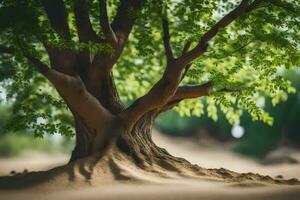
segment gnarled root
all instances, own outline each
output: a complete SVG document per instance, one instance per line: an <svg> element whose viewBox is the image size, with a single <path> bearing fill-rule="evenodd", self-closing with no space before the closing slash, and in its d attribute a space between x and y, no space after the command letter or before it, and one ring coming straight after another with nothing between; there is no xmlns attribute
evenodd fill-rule
<svg viewBox="0 0 300 200"><path fill-rule="evenodd" d="M12 176L0 177L0 189L12 189L33 187L40 187L41 189L50 190L65 189L70 187L94 185L95 186L109 183L136 182L144 183L149 182L154 182L165 183L181 178L196 178L223 182L235 185L251 184L254 185L270 185L275 184L298 185L300 182L296 179L285 180L279 179L274 179L270 177L252 173L239 173L224 169L206 169L190 163L184 159L175 157L171 155L164 149L154 146L151 151L153 155L147 154L148 158L140 152L133 156L120 151L121 150L115 145L102 156L98 154L82 159L75 161L64 166L55 168L48 171L38 172L31 172L24 174L19 174Z"/></svg>

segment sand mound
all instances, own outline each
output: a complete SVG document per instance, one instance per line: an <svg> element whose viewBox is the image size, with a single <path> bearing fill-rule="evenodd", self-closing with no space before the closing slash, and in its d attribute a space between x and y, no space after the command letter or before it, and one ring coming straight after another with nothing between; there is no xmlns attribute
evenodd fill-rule
<svg viewBox="0 0 300 200"><path fill-rule="evenodd" d="M246 187L255 186L280 184L289 185L296 185L300 183L297 179L291 179L287 180L279 179L274 179L270 177L252 173L238 173L223 168L217 169L208 169L202 168L196 165L193 165L182 159L185 167L180 168L174 164L172 167L170 163L160 163L147 166L141 168L134 163L128 156L114 153L113 150L101 158L97 155L82 159L64 166L58 167L45 171L22 173L10 176L0 177L0 188L3 189L38 189L44 191L52 191L80 188L87 186L102 186L108 184L116 184L121 183L132 184L136 183L143 184L149 183L164 184L169 184L177 180L184 179L201 180L226 183L232 186L242 186Z"/></svg>
<svg viewBox="0 0 300 200"><path fill-rule="evenodd" d="M276 179L270 177L252 173L238 173L223 168L217 169L207 169L191 164L183 159L179 159L183 163L190 167L179 168L183 165L170 165L170 163L158 163L141 168L132 160L128 156L121 154L116 154L113 151L102 157L97 155L45 171L23 173L21 166L19 168L21 172L10 176L0 177L0 189L19 189L8 192L8 190L0 192L0 199L6 200L19 199L103 199L107 200L114 199L128 199L132 200L137 199L170 199L174 200L189 199L228 199L232 200L239 199L281 199L299 199L300 193L300 186L289 186L299 184L297 179L283 180L283 176ZM230 166L221 160L228 157L221 154L211 154L215 151L209 153L203 149L192 149L192 143L188 143L184 145L177 144L180 150L189 152L178 154L184 157L192 156L194 158L201 156L200 162L194 161L200 164L207 161L211 161L216 159L221 161L218 166L208 163L207 167ZM175 141L159 136L157 141L163 142L162 146L169 148ZM240 158L231 158L230 162L240 166L245 166L239 163ZM246 166L252 165L248 162ZM282 173L286 178L286 173Z"/></svg>

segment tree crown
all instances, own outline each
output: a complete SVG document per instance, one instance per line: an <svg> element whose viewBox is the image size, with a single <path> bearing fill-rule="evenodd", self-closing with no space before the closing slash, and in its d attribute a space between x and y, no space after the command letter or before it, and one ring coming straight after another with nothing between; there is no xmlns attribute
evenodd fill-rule
<svg viewBox="0 0 300 200"><path fill-rule="evenodd" d="M196 98L183 101L175 109L183 115L194 115L199 116L205 113L217 121L217 107L224 113L231 124L238 123L243 111L249 112L254 120L261 120L271 125L274 121L259 103L263 98L271 98L274 105L287 98L287 93L294 92L290 82L282 77L282 71L300 66L299 36L300 4L298 0L274 0L230 1L216 0L212 1L172 0L125 0L121 1L111 0L104 1L100 0L56 0L48 1L24 0L20 1L0 0L0 80L8 98L12 100L15 114L11 128L32 128L38 136L46 132L59 132L66 135L71 135L69 114L65 105L53 88L38 72L33 66L38 60L48 66L56 66L49 56L54 48L59 53L74 52L76 59L88 51L89 62L96 61L97 55L117 61L112 70L118 91L122 100L128 103L147 93L160 79L167 66L172 69L172 63L180 63L184 68L180 84L184 86L209 84L209 90L203 99ZM71 63L72 56L59 58Z"/></svg>

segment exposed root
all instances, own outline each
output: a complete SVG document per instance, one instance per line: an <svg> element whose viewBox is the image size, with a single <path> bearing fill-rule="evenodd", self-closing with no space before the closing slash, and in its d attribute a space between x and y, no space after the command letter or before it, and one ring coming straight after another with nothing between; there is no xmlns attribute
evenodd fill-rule
<svg viewBox="0 0 300 200"><path fill-rule="evenodd" d="M120 153L119 149L116 147L111 149L102 156L96 155L83 159L78 160L67 165L42 172L31 172L20 174L16 174L12 176L0 177L0 189L13 189L31 187L39 187L43 189L50 190L64 189L71 187L90 185L98 185L110 183L116 183L125 182L129 183L136 182L156 182L163 183L171 179L186 178L212 180L227 183L234 186L253 186L278 184L293 185L299 185L300 183L297 179L284 180L282 179L274 179L270 177L252 173L238 173L223 168L217 169L206 169L190 163L185 159L173 157L163 149L157 147L153 149L153 155L150 160L142 159L143 154L133 157L125 153Z"/></svg>

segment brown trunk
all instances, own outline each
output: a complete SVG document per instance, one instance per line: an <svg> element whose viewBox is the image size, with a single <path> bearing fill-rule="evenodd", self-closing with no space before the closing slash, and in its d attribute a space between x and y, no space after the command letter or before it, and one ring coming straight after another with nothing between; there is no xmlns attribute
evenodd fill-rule
<svg viewBox="0 0 300 200"><path fill-rule="evenodd" d="M158 112L153 111L147 113L141 118L137 122L129 131L120 118L114 118L102 127L104 131L96 132L86 126L83 120L79 116L75 114L76 141L76 145L71 157L69 164L61 167L55 168L45 172L30 173L19 176L6 177L0 178L0 188L19 188L32 186L38 184L46 183L51 179L53 183L64 184L65 187L70 186L70 182L77 181L85 184L89 183L93 185L104 184L113 181L126 181L130 180L135 181L151 181L153 177L158 178L174 178L185 177L196 178L194 177L209 179L216 181L234 182L239 184L252 182L262 184L299 184L299 181L295 179L287 180L275 180L269 177L251 173L242 174L224 169L206 169L190 163L184 159L175 157L171 155L164 149L157 146L153 141L151 135L154 122Z"/></svg>
<svg viewBox="0 0 300 200"><path fill-rule="evenodd" d="M133 121L134 125L129 127L125 117L120 115L124 109L119 98L111 73L90 79L81 79L74 78L69 81L64 81L58 82L62 92L67 95L66 102L72 103L71 109L73 114L76 134L76 144L71 157L70 164L65 167L75 169L79 167L80 174L92 179L93 175L97 179L103 175L107 176L111 176L116 180L132 179L136 180L140 178L135 172L141 172L148 175L158 174L162 177L187 176L205 176L219 179L244 180L264 180L265 177L257 175L249 174L244 175L226 170L205 169L190 163L184 159L175 157L171 155L164 149L159 147L153 142L151 134L155 119L160 112L156 110L150 111ZM142 101L137 103L142 108L147 105ZM82 86L82 80L85 87ZM132 112L129 108L128 112ZM75 90L74 95L72 90Z"/></svg>
<svg viewBox="0 0 300 200"><path fill-rule="evenodd" d="M116 145L120 153L124 153L140 168L147 171L156 172L160 172L165 170L171 172L181 175L196 174L201 175L205 172L202 172L203 169L195 165L193 165L186 160L182 158L175 157L171 155L163 148L157 146L152 139L152 131L155 119L158 114L155 110L147 113L138 121L130 132L126 134L120 136L117 141Z"/></svg>
<svg viewBox="0 0 300 200"><path fill-rule="evenodd" d="M129 169L142 170L144 174L152 175L157 173L161 177L189 177L202 176L216 180L229 180L234 182L251 181L255 181L273 183L296 184L295 180L286 181L284 180L274 180L269 177L251 173L243 174L238 173L224 169L206 169L192 164L185 159L172 156L163 148L158 147L153 141L151 134L157 112L153 111L146 114L137 122L133 128L129 131L124 127L120 119L115 119L107 130L110 137L104 141L97 141L97 136L93 135L77 118L76 123L76 146L72 154L71 161L74 161L73 164L80 163L83 165L81 161L77 162L78 158L91 157L86 161L89 171L84 172L89 178L101 176L102 173L111 173L115 180L122 181L120 180L139 179L125 167L130 166ZM100 143L99 148L94 147Z"/></svg>
<svg viewBox="0 0 300 200"><path fill-rule="evenodd" d="M73 150L71 155L70 162L71 162L78 159L86 157L90 155L92 151L92 145L93 141L95 138L95 133L93 133L89 130L81 119L77 116L74 120L76 137L75 141L76 141L74 150Z"/></svg>
<svg viewBox="0 0 300 200"><path fill-rule="evenodd" d="M121 154L128 156L135 164L141 168L146 168L144 167L151 166L153 163L162 162L158 160L164 159L165 160L171 157L165 150L156 146L152 139L151 133L157 113L155 112L149 112L142 117L134 126L129 132L125 127L122 127L122 122L115 120L108 130L106 130L108 137L113 137L118 136L115 138L107 139L107 141L112 141L116 144L111 145L116 147L117 151ZM70 161L74 161L91 155L96 153L95 149L103 149L103 141L97 141L97 133L95 133L85 125L83 121L77 116L75 116L76 144L71 157ZM97 143L102 144L98 148L94 148ZM122 133L115 133L116 131Z"/></svg>
<svg viewBox="0 0 300 200"><path fill-rule="evenodd" d="M152 152L154 147L155 149L155 145L152 139L151 133L156 115L157 114L153 112L151 113L152 112L148 113L139 120L132 129L132 130L122 135L117 139L116 144L117 147L120 151L121 152L126 154L131 157L138 166L143 166L146 164L151 164L152 162Z"/></svg>
<svg viewBox="0 0 300 200"><path fill-rule="evenodd" d="M103 147L95 147L98 143L99 145L106 146L103 142L105 141L96 141L99 140L106 140L102 137L97 137L98 133L93 129L88 127L78 114L73 113L74 119L74 124L76 136L76 141L75 146L70 159L70 162L86 157L94 153L95 149L103 149ZM96 97L101 104L109 111L114 114L121 112L124 108L119 98L114 81L113 82L112 74L108 75L94 81L98 84L93 83L92 85L89 80L85 79L85 83L89 92L95 97ZM113 130L108 129L105 137L109 137L114 135ZM117 123L110 125L106 124L106 126L113 126L117 125L119 120L115 119L113 123ZM107 138L105 139L109 141L111 139ZM103 129L107 129L107 127L103 127Z"/></svg>
<svg viewBox="0 0 300 200"><path fill-rule="evenodd" d="M145 162L150 163L152 158L153 149L157 147L152 140L151 133L156 115L155 111L151 113L148 113L142 118L138 121L131 131L126 130L126 128L122 127L122 123L115 120L115 124L112 124L112 128L107 130L107 135L111 135L112 138L116 134L111 132L122 129L122 133L115 139L115 143L117 148L120 152L125 154L129 156L139 165L145 164ZM75 119L76 143L70 161L78 160L78 159L90 156L90 155L96 153L93 151L94 147L93 147L97 142L97 133L93 133L93 131L88 128L80 118L77 115Z"/></svg>

